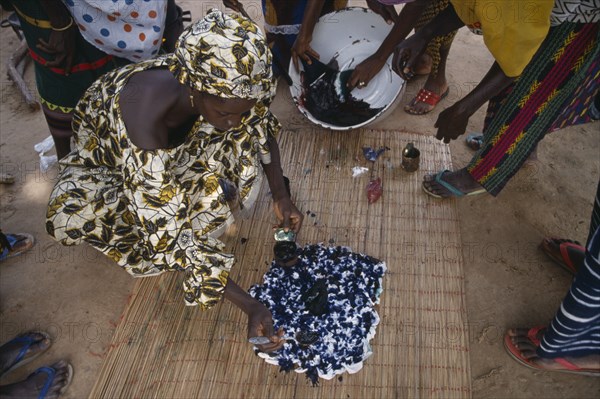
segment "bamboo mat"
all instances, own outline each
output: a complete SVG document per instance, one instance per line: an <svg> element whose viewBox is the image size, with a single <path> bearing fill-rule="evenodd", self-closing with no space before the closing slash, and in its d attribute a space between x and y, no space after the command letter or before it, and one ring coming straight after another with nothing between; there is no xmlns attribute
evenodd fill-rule
<svg viewBox="0 0 600 399"><path fill-rule="evenodd" d="M451 398L466 398L471 396L469 353L460 232L455 201L437 201L423 194L420 185L424 174L451 167L449 148L431 137L394 131L365 130L349 132L314 131L283 132L280 142L284 172L292 180L292 195L297 205L305 214L304 226L298 238L300 244L319 242L345 246L386 261L388 267L379 312L381 322L372 343L374 353L359 373L321 382L319 387L312 387L303 374L284 374L254 355L251 345L246 342L246 316L229 302L222 302L206 313L183 305L181 273L166 273L160 276L138 280L118 326L91 394L93 398ZM251 213L231 227L222 239L238 259L231 276L244 288L261 281L272 258L272 206L265 181L261 194ZM421 152L421 169L414 173L406 173L400 168L401 150L411 140ZM382 177L384 193L377 203L368 206L365 187L372 177ZM362 155L362 146L390 147L375 163L367 162ZM351 169L355 166L369 166L369 173L353 179Z"/></svg>

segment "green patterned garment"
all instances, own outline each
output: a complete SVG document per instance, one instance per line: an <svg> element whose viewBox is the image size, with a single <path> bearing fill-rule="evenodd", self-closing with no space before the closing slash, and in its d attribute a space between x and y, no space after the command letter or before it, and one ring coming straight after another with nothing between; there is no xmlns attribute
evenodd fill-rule
<svg viewBox="0 0 600 399"><path fill-rule="evenodd" d="M51 194L47 215L47 232L63 245L73 245L86 242L105 254L134 276L146 276L168 271L185 271L184 291L186 304L208 308L221 300L234 257L224 252L224 245L213 236L230 220L232 216L223 187L223 181L237 188L241 200L248 201L253 193L258 191L262 170L261 163L271 163L267 140L278 133L281 126L265 104L269 97L265 94L238 128L225 132L218 130L199 117L182 145L170 149L144 150L137 147L129 139L119 106L119 96L129 78L136 73L153 68L165 68L173 65L173 54L127 66L109 73L93 84L80 101L75 111L73 124L75 148L62 162L58 180Z"/></svg>

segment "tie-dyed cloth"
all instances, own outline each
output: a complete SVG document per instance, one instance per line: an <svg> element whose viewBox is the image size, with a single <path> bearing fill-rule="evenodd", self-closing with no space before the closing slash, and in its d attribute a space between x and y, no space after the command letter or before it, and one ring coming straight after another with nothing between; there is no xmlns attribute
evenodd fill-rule
<svg viewBox="0 0 600 399"><path fill-rule="evenodd" d="M320 245L308 245L299 250L298 263L291 267L283 267L274 262L264 277L264 284L251 287L250 294L261 302L271 311L276 329L284 327L286 343L280 350L271 354L259 353L268 363L280 366L281 371L306 372L307 377L316 385L319 378L330 379L343 372L356 373L362 368L363 363L372 353L369 342L375 335L379 317L374 307L378 303L382 288L382 279L386 269L386 264L372 257L352 252L346 247L327 247Z"/></svg>

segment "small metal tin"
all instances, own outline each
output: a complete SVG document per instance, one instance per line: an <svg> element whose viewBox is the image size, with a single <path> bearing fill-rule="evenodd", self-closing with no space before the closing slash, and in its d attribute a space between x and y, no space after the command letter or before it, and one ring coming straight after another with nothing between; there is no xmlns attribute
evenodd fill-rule
<svg viewBox="0 0 600 399"><path fill-rule="evenodd" d="M288 241L293 242L296 240L296 236L295 232L291 230L291 229L286 232L284 228L279 228L275 230L274 237L275 241Z"/></svg>
<svg viewBox="0 0 600 399"><path fill-rule="evenodd" d="M263 345L271 343L270 339L268 337L262 336L256 336L248 339L248 340L251 344L258 345Z"/></svg>
<svg viewBox="0 0 600 399"><path fill-rule="evenodd" d="M405 171L409 172L413 172L419 169L420 159L420 151L415 147L413 143L408 143L404 149L402 153L402 166Z"/></svg>

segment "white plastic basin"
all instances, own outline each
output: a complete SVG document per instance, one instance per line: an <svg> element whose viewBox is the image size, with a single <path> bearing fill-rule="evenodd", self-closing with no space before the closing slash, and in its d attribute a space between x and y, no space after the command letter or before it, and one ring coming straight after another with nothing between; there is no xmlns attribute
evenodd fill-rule
<svg viewBox="0 0 600 399"><path fill-rule="evenodd" d="M328 64L333 58L337 59L340 70L352 69L375 52L388 34L392 26L387 24L380 16L366 8L358 7L351 7L324 15L318 21L314 29L311 47L318 52L323 63ZM370 104L372 108L383 108L375 116L357 125L347 126L338 126L318 120L305 109L300 99L303 93L300 73L303 69L302 64L298 65L301 71L297 71L290 61L289 75L294 83L290 87L292 97L300 112L312 122L322 127L334 130L351 130L369 125L388 116L397 105L405 86L403 79L392 70L392 56L390 56L381 71L363 89L355 88L352 92L353 96Z"/></svg>

